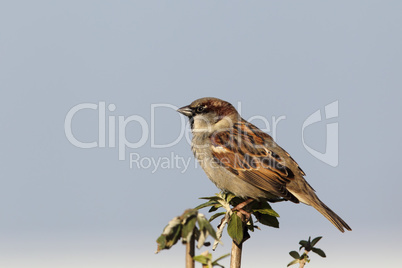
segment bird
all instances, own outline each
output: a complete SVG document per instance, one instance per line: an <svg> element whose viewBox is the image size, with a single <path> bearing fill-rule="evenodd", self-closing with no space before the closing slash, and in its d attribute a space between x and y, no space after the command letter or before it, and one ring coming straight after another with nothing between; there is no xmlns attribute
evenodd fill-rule
<svg viewBox="0 0 402 268"><path fill-rule="evenodd" d="M342 232L346 230L352 230L346 222L320 200L311 186L305 179L305 173L291 156L274 141L272 137L241 117L233 105L226 101L211 97L206 97L195 100L191 104L178 109L177 111L189 118L192 135L191 148L196 158L210 180L220 189L225 192L229 192L241 198L251 200L276 200L280 199L297 203L303 203L313 207L324 216L336 227Z"/></svg>

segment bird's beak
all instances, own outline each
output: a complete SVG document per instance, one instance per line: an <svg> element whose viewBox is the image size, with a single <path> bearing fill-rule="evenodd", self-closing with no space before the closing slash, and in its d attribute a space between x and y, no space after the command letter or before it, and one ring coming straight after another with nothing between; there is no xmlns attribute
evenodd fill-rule
<svg viewBox="0 0 402 268"><path fill-rule="evenodd" d="M189 106L185 106L177 110L180 113L188 117L191 117L193 115L193 111Z"/></svg>

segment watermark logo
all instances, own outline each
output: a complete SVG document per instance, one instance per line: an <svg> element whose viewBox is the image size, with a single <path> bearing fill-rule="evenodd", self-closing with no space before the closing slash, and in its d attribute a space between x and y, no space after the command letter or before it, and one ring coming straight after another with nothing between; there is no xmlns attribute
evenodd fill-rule
<svg viewBox="0 0 402 268"><path fill-rule="evenodd" d="M310 115L304 122L302 128L302 142L305 149L311 154L318 159L327 164L333 167L338 166L338 122L326 124L326 148L324 154L312 148L306 144L305 139L304 133L306 128L311 125L320 122L324 120L319 109L317 111ZM338 101L335 101L325 106L325 119L335 118L338 117Z"/></svg>
<svg viewBox="0 0 402 268"><path fill-rule="evenodd" d="M106 147L106 102L99 102L99 104L87 103L79 104L70 109L65 118L64 126L65 134L70 143L79 148L88 149L97 147L102 148ZM118 142L119 160L125 160L126 154L126 148L136 149L145 145L148 140L149 132L149 126L146 120L141 115L132 115L127 117L121 116L117 116L118 121L118 125L117 129L118 133ZM84 109L98 110L98 141L84 142L78 140L74 135L72 129L72 122L75 115ZM115 141L116 139L116 116L110 114L107 119L108 123L108 142L107 147L112 148L116 147ZM126 137L126 129L129 123L136 123L140 124L142 131L140 138L137 142L130 142ZM111 112L115 111L116 107L114 104L109 104L107 110ZM150 125L154 125L154 121L152 121Z"/></svg>

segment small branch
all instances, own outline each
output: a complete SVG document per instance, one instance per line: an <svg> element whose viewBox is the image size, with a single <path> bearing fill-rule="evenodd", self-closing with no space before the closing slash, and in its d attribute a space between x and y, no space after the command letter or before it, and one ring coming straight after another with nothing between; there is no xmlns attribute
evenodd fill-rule
<svg viewBox="0 0 402 268"><path fill-rule="evenodd" d="M299 268L304 268L306 261L307 258L303 258L299 263ZM305 255L308 256L309 251L305 250Z"/></svg>
<svg viewBox="0 0 402 268"><path fill-rule="evenodd" d="M239 268L241 267L241 263L242 245L244 243L242 243L239 245L237 245L233 240L232 244L231 257L230 264L230 268Z"/></svg>
<svg viewBox="0 0 402 268"><path fill-rule="evenodd" d="M214 243L212 248L214 251L219 243L223 244L222 243L221 241L222 233L223 231L225 226L228 222L231 214L232 213L231 210L229 210L222 219L220 224L217 230L216 234L218 239L214 241Z"/></svg>
<svg viewBox="0 0 402 268"><path fill-rule="evenodd" d="M193 235L190 240L186 244L186 268L194 268L195 266L194 259L193 259L195 251L195 240L194 235Z"/></svg>
<svg viewBox="0 0 402 268"><path fill-rule="evenodd" d="M211 259L210 259L206 262L208 263L202 264L202 268L209 268L213 266L208 265L211 263ZM210 255L208 251L204 251L206 252L201 253L201 255L207 257L208 259L208 255Z"/></svg>

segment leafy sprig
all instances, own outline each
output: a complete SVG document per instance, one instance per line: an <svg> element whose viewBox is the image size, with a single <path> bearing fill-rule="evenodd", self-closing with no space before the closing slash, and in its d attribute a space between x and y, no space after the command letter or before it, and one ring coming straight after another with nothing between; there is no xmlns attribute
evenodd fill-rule
<svg viewBox="0 0 402 268"><path fill-rule="evenodd" d="M227 230L230 237L238 244L242 243L250 237L248 231L254 232L255 229L261 229L253 222L258 222L264 225L276 228L279 228L278 213L273 210L267 201L253 201L248 204L239 213L234 213L231 207L235 207L245 201L245 200L238 197L230 193L220 193L213 196L199 198L209 200L195 208L196 209L200 209L210 207L209 212L214 212L221 208L225 209L227 212L218 212L212 215L209 220L210 222L222 216L221 222L218 227L217 235L220 240L225 225L228 224ZM242 213L249 214L249 217L242 217ZM217 247L217 242L215 242L213 249ZM255 221L253 218L254 215Z"/></svg>
<svg viewBox="0 0 402 268"><path fill-rule="evenodd" d="M210 235L216 240L219 240L214 229L204 215L200 213L194 209L188 209L180 216L173 218L164 229L162 233L157 240L157 253L164 249L168 249L177 243L180 238L182 239L182 243L186 243L190 242L191 238L194 237L198 241L197 248L201 248L205 244L209 244L205 242L207 237Z"/></svg>
<svg viewBox="0 0 402 268"><path fill-rule="evenodd" d="M219 266L219 267L223 268L225 267L217 262L219 261L226 257L230 256L230 254L229 253L224 255L220 257L215 260L212 260L212 254L207 251L206 251L199 255L194 257L193 259L196 261L200 263L205 267L211 268L215 266Z"/></svg>
<svg viewBox="0 0 402 268"><path fill-rule="evenodd" d="M320 236L321 237L317 237L312 240L311 241L311 237L306 241L307 240L302 240L299 242L300 246L299 251L303 249L304 247L304 251L301 255L296 251L292 251L288 253L295 259L292 261L287 265L288 267L294 264L299 263L300 268L304 267L305 263L309 263L310 261L308 254L311 250L312 251L322 257L325 258L326 256L323 250L314 247L322 237Z"/></svg>

